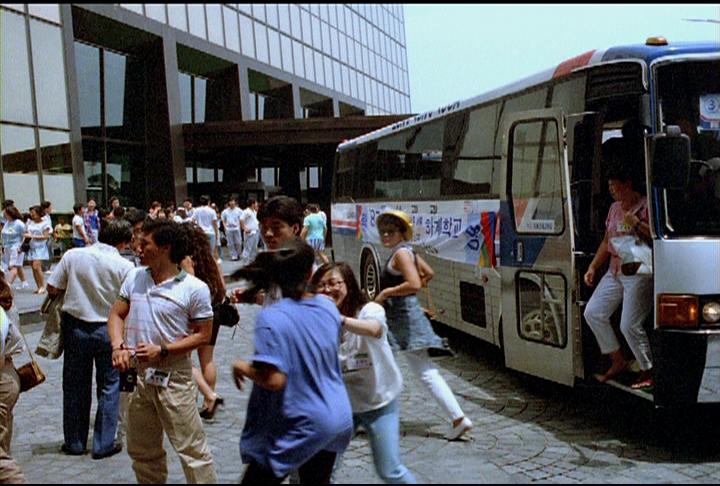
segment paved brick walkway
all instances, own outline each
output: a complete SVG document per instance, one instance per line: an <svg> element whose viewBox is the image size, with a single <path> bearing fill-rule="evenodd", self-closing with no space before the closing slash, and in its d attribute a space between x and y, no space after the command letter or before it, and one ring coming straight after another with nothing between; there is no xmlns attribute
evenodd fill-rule
<svg viewBox="0 0 720 486"><path fill-rule="evenodd" d="M436 404L409 373L404 358L398 360L407 380L400 398L402 457L421 483L715 483L720 482L720 447L714 421L707 417L698 428L679 426L676 431L659 433L652 428L652 412L645 401L623 395L608 387L592 386L572 390L537 381L504 369L494 348L466 339L466 347L453 356L435 360L475 427L463 441L448 442L442 438L447 427ZM47 382L21 396L16 408L13 454L32 483L136 483L127 452L97 462L88 455L73 458L59 453L62 442L62 360L38 359L48 377ZM215 356L218 368L218 392L225 397L225 405L206 428L221 483L238 483L243 471L238 447L249 391L238 392L231 381L230 368L233 359L251 355L254 317L259 307L240 305L241 323L233 339L231 329L221 328ZM374 471L370 449L362 433L354 439L336 476L337 483L371 484L380 482ZM39 307L42 298L26 292L17 298L28 322ZM170 470L169 483L185 483L178 457L166 441ZM42 330L42 324L25 324L24 331L34 347Z"/></svg>

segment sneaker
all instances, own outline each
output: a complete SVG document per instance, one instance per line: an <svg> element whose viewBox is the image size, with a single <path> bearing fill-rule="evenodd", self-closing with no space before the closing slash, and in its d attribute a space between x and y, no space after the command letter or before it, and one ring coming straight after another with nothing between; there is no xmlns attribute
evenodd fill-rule
<svg viewBox="0 0 720 486"><path fill-rule="evenodd" d="M456 426L451 425L449 430L446 436L447 440L452 441L458 439L471 429L473 425L470 419L464 416L460 423Z"/></svg>
<svg viewBox="0 0 720 486"><path fill-rule="evenodd" d="M21 289L25 289L29 288L29 285L27 281L23 281L25 282L22 282L19 288Z"/></svg>

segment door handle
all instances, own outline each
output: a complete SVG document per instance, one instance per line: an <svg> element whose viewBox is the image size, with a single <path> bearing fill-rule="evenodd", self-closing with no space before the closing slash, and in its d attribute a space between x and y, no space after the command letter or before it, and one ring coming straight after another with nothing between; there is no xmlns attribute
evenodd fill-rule
<svg viewBox="0 0 720 486"><path fill-rule="evenodd" d="M524 258L524 249L522 241L518 241L517 244L517 253L516 251L517 258L517 262L523 262Z"/></svg>

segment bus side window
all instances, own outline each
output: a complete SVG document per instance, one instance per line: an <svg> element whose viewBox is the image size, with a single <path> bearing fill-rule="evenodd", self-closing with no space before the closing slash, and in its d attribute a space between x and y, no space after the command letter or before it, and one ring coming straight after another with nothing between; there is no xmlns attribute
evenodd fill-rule
<svg viewBox="0 0 720 486"><path fill-rule="evenodd" d="M500 156L496 157L493 151L494 143L493 136L498 110L497 103L451 118L448 122L445 133L442 168L441 173L442 177L441 188L442 195L453 196L473 195L487 197L498 193L493 191L493 178L499 178L499 172Z"/></svg>

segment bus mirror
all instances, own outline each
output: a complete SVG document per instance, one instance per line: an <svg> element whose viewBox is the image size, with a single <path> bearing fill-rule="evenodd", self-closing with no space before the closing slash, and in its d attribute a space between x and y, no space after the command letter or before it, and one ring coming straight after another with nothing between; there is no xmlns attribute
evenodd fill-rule
<svg viewBox="0 0 720 486"><path fill-rule="evenodd" d="M666 126L665 132L654 135L651 143L652 161L652 183L657 187L671 189L681 189L687 186L689 174L689 167L691 158L690 143L689 137L681 132L679 127L675 125Z"/></svg>

